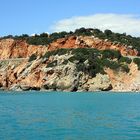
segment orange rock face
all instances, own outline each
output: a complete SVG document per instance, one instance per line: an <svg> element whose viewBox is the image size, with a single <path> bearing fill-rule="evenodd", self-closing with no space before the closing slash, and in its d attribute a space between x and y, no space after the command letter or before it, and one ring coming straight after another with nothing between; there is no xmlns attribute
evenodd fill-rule
<svg viewBox="0 0 140 140"><path fill-rule="evenodd" d="M48 46L48 50L51 51L56 50L62 48L76 48L75 44L76 40L76 37L72 36L68 38L63 38L59 39L56 41L52 43Z"/></svg>
<svg viewBox="0 0 140 140"><path fill-rule="evenodd" d="M55 42L51 43L48 47L48 50L51 51L62 48L84 48L86 47L91 48L95 48L99 50L111 49L120 51L121 54L125 56L130 55L130 56L134 56L138 55L138 52L134 49L132 49L127 46L125 46L117 44L116 45L109 41L103 40L97 38L91 37L87 37L89 36L84 37L80 36L80 37L71 36L71 37L59 39Z"/></svg>
<svg viewBox="0 0 140 140"><path fill-rule="evenodd" d="M27 41L20 40L6 39L0 40L0 59L19 58L27 58L33 54L40 55L38 56L45 54L46 51L51 51L56 50L62 48L84 48L86 47L91 48L95 48L100 50L111 49L117 50L120 51L121 54L126 56L128 55L132 56L136 56L138 53L135 49L131 49L126 46L118 45L120 44L115 45L111 42L92 37L78 37L72 36L70 37L59 39L56 41L47 46L37 45L39 46L34 45L30 45L25 42Z"/></svg>
<svg viewBox="0 0 140 140"><path fill-rule="evenodd" d="M26 58L32 55L33 54L42 55L47 51L47 47L45 46L41 46L29 45L25 42L27 41L18 40L8 39L4 39L0 41L0 59L18 58Z"/></svg>

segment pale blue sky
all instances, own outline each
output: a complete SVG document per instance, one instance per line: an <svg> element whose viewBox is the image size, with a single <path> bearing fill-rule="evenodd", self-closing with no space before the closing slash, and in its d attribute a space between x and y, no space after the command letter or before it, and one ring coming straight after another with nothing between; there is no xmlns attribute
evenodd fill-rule
<svg viewBox="0 0 140 140"><path fill-rule="evenodd" d="M84 17L97 14L116 14L120 15L123 14L128 15L126 14L136 15L140 15L140 0L1 0L0 3L0 36L11 34L13 34L13 35L26 33L28 34L46 32L51 32L52 30L52 25L56 26L58 22L64 19L68 19L76 16L77 17L81 16Z"/></svg>

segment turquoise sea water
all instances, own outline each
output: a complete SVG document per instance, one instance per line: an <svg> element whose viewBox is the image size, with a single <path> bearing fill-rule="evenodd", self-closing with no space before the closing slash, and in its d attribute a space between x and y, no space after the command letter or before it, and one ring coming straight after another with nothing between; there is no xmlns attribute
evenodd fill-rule
<svg viewBox="0 0 140 140"><path fill-rule="evenodd" d="M13 94L9 94L1 91L0 98L0 140L140 140L140 94L125 94L103 93L60 93L62 94L56 93L34 92L27 94L28 92Z"/></svg>

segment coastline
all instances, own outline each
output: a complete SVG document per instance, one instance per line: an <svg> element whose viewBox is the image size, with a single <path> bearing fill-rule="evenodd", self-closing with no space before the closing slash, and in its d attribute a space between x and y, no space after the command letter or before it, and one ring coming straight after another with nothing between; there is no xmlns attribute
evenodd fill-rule
<svg viewBox="0 0 140 140"><path fill-rule="evenodd" d="M83 94L81 93L87 94L85 93L89 94L87 93L94 94L139 94L140 92L140 91L125 91L127 90L123 91L125 90L121 91L120 90L118 91L114 90L106 91L98 91L100 90L92 91L73 91L75 92L71 91L68 91L64 90L66 91L58 90L60 91L48 90L43 90L45 89L37 90L14 90L16 91L12 90L1 90L0 88L0 94L4 92L5 93L15 94L16 92L16 94L23 93L23 94L28 92L29 93L47 93L45 94L52 93L59 93L66 94L64 93L69 94L78 94L76 93Z"/></svg>
<svg viewBox="0 0 140 140"><path fill-rule="evenodd" d="M32 45L27 43L26 40L16 40L9 38L0 40L0 86L1 90L10 91L27 91L34 90L38 91L42 90L48 92L52 91L65 92L94 92L98 91L129 92L140 92L140 63L140 59L138 55L138 51L135 49L118 43L116 44L108 40L104 40L93 36L86 36L78 35L80 36L74 34L66 37L57 39L46 46L40 45Z"/></svg>

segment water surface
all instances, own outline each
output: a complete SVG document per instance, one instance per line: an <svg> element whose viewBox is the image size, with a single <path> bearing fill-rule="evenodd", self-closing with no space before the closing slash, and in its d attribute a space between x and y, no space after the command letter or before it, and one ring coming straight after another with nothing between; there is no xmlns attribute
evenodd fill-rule
<svg viewBox="0 0 140 140"><path fill-rule="evenodd" d="M140 140L140 94L125 94L103 93L60 93L30 92L28 95L28 92L12 94L1 92L0 97L0 140Z"/></svg>

